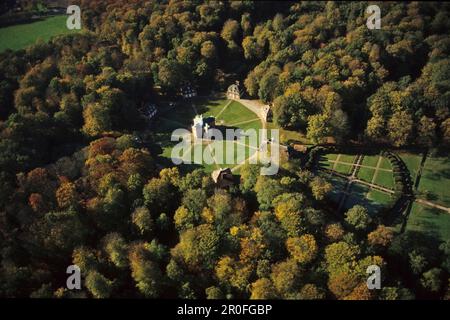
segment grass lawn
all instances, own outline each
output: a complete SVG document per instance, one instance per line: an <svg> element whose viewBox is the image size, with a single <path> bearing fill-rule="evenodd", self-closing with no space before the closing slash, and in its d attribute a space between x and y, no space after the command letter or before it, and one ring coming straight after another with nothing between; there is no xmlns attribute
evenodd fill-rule
<svg viewBox="0 0 450 320"><path fill-rule="evenodd" d="M375 179L375 184L376 184L389 188L393 189L394 187L394 181L392 172L382 171L378 171L377 176Z"/></svg>
<svg viewBox="0 0 450 320"><path fill-rule="evenodd" d="M376 167L379 157L380 156L371 156L365 155L362 162L362 165L372 167Z"/></svg>
<svg viewBox="0 0 450 320"><path fill-rule="evenodd" d="M406 227L406 231L415 231L422 232L429 235L433 236L440 240L445 241L450 239L450 214L449 214L441 210L431 208L414 202L412 209L410 213Z"/></svg>
<svg viewBox="0 0 450 320"><path fill-rule="evenodd" d="M337 154L324 154L326 155L321 155L319 161L319 166L322 168L332 169L334 164L328 160L334 161L337 157Z"/></svg>
<svg viewBox="0 0 450 320"><path fill-rule="evenodd" d="M380 168L391 170L392 170L392 166L390 162L387 158L382 157L381 163L380 164Z"/></svg>
<svg viewBox="0 0 450 320"><path fill-rule="evenodd" d="M44 20L37 21L25 24L21 24L0 28L0 53L7 49L18 50L26 47L35 43L37 39L41 39L44 41L48 41L53 36L73 32L77 32L77 30L69 30L66 25L67 17L66 15L59 15L57 16L49 17Z"/></svg>
<svg viewBox="0 0 450 320"><path fill-rule="evenodd" d="M344 210L346 211L356 205L361 205L367 208L368 208L370 203L369 202L366 198L365 196L369 191L369 187L368 187L364 185L357 184L353 184L350 190L350 195L348 196L344 205Z"/></svg>
<svg viewBox="0 0 450 320"><path fill-rule="evenodd" d="M243 130L252 129L258 130L262 128L261 122L259 118L252 121L241 124L240 124L237 126Z"/></svg>
<svg viewBox="0 0 450 320"><path fill-rule="evenodd" d="M191 152L193 161L196 164L203 165L206 172L210 172L218 168L223 168L227 167L232 168L241 163L246 161L250 157L255 154L256 150L234 142L227 143L223 141L215 141L211 143L202 145L200 144L194 147ZM195 152L200 152L203 156L198 162L194 156Z"/></svg>
<svg viewBox="0 0 450 320"><path fill-rule="evenodd" d="M337 163L334 168L334 170L340 173L348 175L349 173L350 175L351 167L352 166L345 164Z"/></svg>
<svg viewBox="0 0 450 320"><path fill-rule="evenodd" d="M337 159L338 154L327 154L323 156L328 160L329 160L333 161Z"/></svg>
<svg viewBox="0 0 450 320"><path fill-rule="evenodd" d="M372 181L372 178L375 172L375 169L368 168L362 167L359 170L357 175L359 179L361 179L365 181L370 182Z"/></svg>
<svg viewBox="0 0 450 320"><path fill-rule="evenodd" d="M305 135L297 131L289 130L281 128L275 123L273 122L267 122L266 125L267 129L278 129L279 131L280 138L280 142L284 144L288 144L291 142L297 142L309 145L313 143L308 139L307 139Z"/></svg>
<svg viewBox="0 0 450 320"><path fill-rule="evenodd" d="M401 153L400 156L406 165L410 173L411 178L414 183L422 158L422 155L420 154Z"/></svg>
<svg viewBox="0 0 450 320"><path fill-rule="evenodd" d="M321 160L320 162L319 160L319 165L321 168L332 169L333 165L334 164L326 160Z"/></svg>
<svg viewBox="0 0 450 320"><path fill-rule="evenodd" d="M344 162L346 163L353 164L354 161L356 156L354 155L341 154L340 158L339 159L340 162Z"/></svg>
<svg viewBox="0 0 450 320"><path fill-rule="evenodd" d="M219 99L221 98L213 99L208 99L201 97L196 97L192 102L195 106L198 112L199 113L204 115L204 117L211 116L217 117L216 116L217 114L221 112L221 111L229 101L228 99ZM192 121L192 119L189 120Z"/></svg>
<svg viewBox="0 0 450 320"><path fill-rule="evenodd" d="M216 120L223 120L226 125L232 125L236 123L242 122L254 119L258 119L258 116L240 103L236 101L232 101L224 111L218 116Z"/></svg>
<svg viewBox="0 0 450 320"><path fill-rule="evenodd" d="M208 99L199 97L190 101L186 101L174 110L160 115L153 124L154 138L161 148L160 156L166 158L170 161L173 148L179 141L170 141L171 135L173 130L181 128L189 129L192 124L192 120L196 113L203 114L204 117L209 116L215 116L219 115L216 120L216 124L222 120L221 125L225 130L229 124L236 124L236 128L244 130L251 129L259 129L263 126L257 115L236 101L231 102L225 99ZM243 135L237 142L233 141L217 140L206 144L197 143L177 153L176 157L183 160L184 162L191 161L185 166L193 166L202 167L207 172L211 172L216 169L222 167L228 167L232 168L252 156L256 151L257 145L252 148L249 147L249 138ZM225 107L229 102L229 106Z"/></svg>
<svg viewBox="0 0 450 320"><path fill-rule="evenodd" d="M391 197L389 194L376 190L372 190L367 194L367 198L380 204L384 204L386 205L390 203L392 198Z"/></svg>
<svg viewBox="0 0 450 320"><path fill-rule="evenodd" d="M388 204L390 200L390 196L386 194L379 192L375 190L371 190L368 186L358 184L354 184L351 188L350 193L344 205L344 209L345 211L351 208L356 205L360 205L366 208L371 215L375 215L384 207Z"/></svg>
<svg viewBox="0 0 450 320"><path fill-rule="evenodd" d="M446 206L450 206L450 160L445 157L435 158L427 157L425 162L424 167L418 188L419 192L428 193L429 195L428 201L429 200Z"/></svg>

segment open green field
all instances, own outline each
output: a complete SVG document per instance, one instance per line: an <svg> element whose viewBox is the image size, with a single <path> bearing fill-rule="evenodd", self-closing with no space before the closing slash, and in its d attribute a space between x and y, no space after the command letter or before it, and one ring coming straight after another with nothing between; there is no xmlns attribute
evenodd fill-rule
<svg viewBox="0 0 450 320"><path fill-rule="evenodd" d="M371 215L375 215L381 208L385 207L391 203L391 198L388 194L375 190L370 189L370 187L364 185L358 184L353 184L350 190L350 195L348 196L344 205L344 212L356 205L361 205L365 207Z"/></svg>
<svg viewBox="0 0 450 320"><path fill-rule="evenodd" d="M369 182L372 182L372 179L375 172L375 169L363 167L361 167L357 175L359 179Z"/></svg>
<svg viewBox="0 0 450 320"><path fill-rule="evenodd" d="M185 101L185 103L166 113L162 113L155 121L154 126L154 135L155 139L161 148L160 156L170 160L174 146L178 144L178 141L171 141L171 135L173 130L178 129L185 129L190 132L193 119L197 113L205 116L212 116L216 117L216 127L223 131L229 128L246 130L249 129L259 129L263 127L257 115L238 102L222 99L214 99L198 98L191 101ZM215 169L228 167L232 168L244 162L248 162L248 158L254 156L259 145L250 147L250 137L246 136L244 131L244 135L240 136L238 140L217 140L210 142L201 142L193 143L185 148L177 151L175 157L197 167L201 167L207 172L211 172Z"/></svg>
<svg viewBox="0 0 450 320"><path fill-rule="evenodd" d="M339 160L337 161L342 162L343 162L351 164L355 161L355 157L356 157L355 155L341 154Z"/></svg>
<svg viewBox="0 0 450 320"><path fill-rule="evenodd" d="M26 24L21 24L0 28L0 53L7 49L18 50L26 47L35 43L37 39L42 39L44 41L48 41L53 36L72 32L76 32L76 30L70 30L66 27L67 15L58 15L34 22Z"/></svg>
<svg viewBox="0 0 450 320"><path fill-rule="evenodd" d="M410 174L412 181L414 181L416 177L417 173L419 169L422 158L421 154L401 153L399 154L401 158L406 165L410 173Z"/></svg>
<svg viewBox="0 0 450 320"><path fill-rule="evenodd" d="M376 167L377 164L379 160L379 156L378 155L374 156L370 155L365 155L363 158L362 164L363 166Z"/></svg>
<svg viewBox="0 0 450 320"><path fill-rule="evenodd" d="M374 201L381 204L387 204L392 200L391 195L388 194L374 189L373 189L371 190L370 190L366 197L370 200Z"/></svg>
<svg viewBox="0 0 450 320"><path fill-rule="evenodd" d="M243 122L255 119L259 119L257 115L244 106L240 103L236 101L232 101L224 111L218 115L216 113L216 120L223 120L227 125L231 126L236 123Z"/></svg>
<svg viewBox="0 0 450 320"><path fill-rule="evenodd" d="M383 169L385 169L392 170L392 166L390 162L387 158L383 157L381 159L380 165L379 167Z"/></svg>
<svg viewBox="0 0 450 320"><path fill-rule="evenodd" d="M418 190L419 192L428 194L428 200L446 206L450 206L450 160L446 157L433 158L429 156L426 160L424 166L420 180Z"/></svg>
<svg viewBox="0 0 450 320"><path fill-rule="evenodd" d="M369 187L359 184L353 184L350 190L350 194L348 195L346 200L344 206L343 210L346 211L356 205L361 205L368 209L371 214L375 213L376 208L378 207L378 203L373 202L366 198L366 194L370 191Z"/></svg>
<svg viewBox="0 0 450 320"><path fill-rule="evenodd" d="M410 213L406 227L406 231L415 231L422 232L426 234L434 237L443 241L450 240L450 214L438 209L431 208L414 202L412 209Z"/></svg>
<svg viewBox="0 0 450 320"><path fill-rule="evenodd" d="M325 157L325 159L330 160L336 160L338 155L336 154L327 154L323 157Z"/></svg>
<svg viewBox="0 0 450 320"><path fill-rule="evenodd" d="M392 172L386 171L382 171L378 170L378 172L375 178L375 184L377 184L383 186L387 188L393 189L394 187L394 180Z"/></svg>
<svg viewBox="0 0 450 320"><path fill-rule="evenodd" d="M336 163L334 167L334 171L347 175L350 174L351 168L352 168L351 165L344 164L338 163Z"/></svg>

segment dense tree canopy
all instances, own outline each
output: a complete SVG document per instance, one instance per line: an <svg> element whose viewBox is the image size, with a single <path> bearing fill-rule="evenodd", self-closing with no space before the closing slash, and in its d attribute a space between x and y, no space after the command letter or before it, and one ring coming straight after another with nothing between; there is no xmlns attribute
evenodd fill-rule
<svg viewBox="0 0 450 320"><path fill-rule="evenodd" d="M198 168L170 167L160 161L152 127L147 125L141 111L150 102L175 99L180 86L188 82L206 95L213 91L224 91L229 84L239 79L247 96L271 105L276 126L300 132L313 143L362 141L396 147L446 148L450 147L450 74L449 5L445 3L411 2L379 2L383 14L381 30L366 29L365 2L180 1L82 0L84 32L57 36L21 50L0 52L0 297L95 297L303 299L399 299L448 297L448 280L450 273L450 244L434 244L425 236L411 232L400 234L358 204L342 215L326 201L332 187L326 180L292 161L275 176L262 176L258 165L241 166L239 187L224 190L216 188L209 174ZM67 291L62 275L70 263L79 265L84 279L79 293ZM383 269L383 290L368 291L366 268L374 263Z"/></svg>

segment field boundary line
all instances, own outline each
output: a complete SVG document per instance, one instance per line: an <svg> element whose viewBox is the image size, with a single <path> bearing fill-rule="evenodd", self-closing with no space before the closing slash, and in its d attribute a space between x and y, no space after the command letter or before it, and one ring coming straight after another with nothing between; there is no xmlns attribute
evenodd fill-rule
<svg viewBox="0 0 450 320"><path fill-rule="evenodd" d="M332 170L336 170L335 169L337 162L339 162L339 161L341 154L338 154L335 161L334 161L333 165ZM328 161L330 161L329 159Z"/></svg>
<svg viewBox="0 0 450 320"><path fill-rule="evenodd" d="M438 209L445 211L448 213L450 213L450 208L440 205L433 203L429 201L423 199L417 198L415 201L421 204L422 204Z"/></svg>
<svg viewBox="0 0 450 320"><path fill-rule="evenodd" d="M216 120L219 119L220 115L224 112L231 103L234 100L228 100L228 101L219 113L215 116Z"/></svg>
<svg viewBox="0 0 450 320"><path fill-rule="evenodd" d="M382 159L382 158L383 157L379 156L375 170L374 174L372 178L371 183L374 184L376 179L378 175L378 171L380 168L379 169Z"/></svg>
<svg viewBox="0 0 450 320"><path fill-rule="evenodd" d="M250 123L256 121L260 121L260 118L255 118L253 119L247 120L235 123L229 124L226 126L235 126L243 124Z"/></svg>

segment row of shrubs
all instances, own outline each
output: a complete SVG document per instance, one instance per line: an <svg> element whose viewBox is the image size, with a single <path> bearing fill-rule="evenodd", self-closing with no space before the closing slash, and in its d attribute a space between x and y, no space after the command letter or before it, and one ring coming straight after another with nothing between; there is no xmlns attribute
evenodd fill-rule
<svg viewBox="0 0 450 320"><path fill-rule="evenodd" d="M321 155L327 152L332 152L336 148L334 147L315 146L308 150L303 161L303 167L308 170L312 170L315 169Z"/></svg>
<svg viewBox="0 0 450 320"><path fill-rule="evenodd" d="M399 193L404 194L411 194L411 184L409 172L406 166L402 160L398 155L393 153L389 151L381 151L381 155L389 160L391 164L393 172L394 181L395 183L394 190Z"/></svg>

